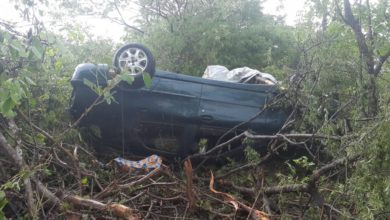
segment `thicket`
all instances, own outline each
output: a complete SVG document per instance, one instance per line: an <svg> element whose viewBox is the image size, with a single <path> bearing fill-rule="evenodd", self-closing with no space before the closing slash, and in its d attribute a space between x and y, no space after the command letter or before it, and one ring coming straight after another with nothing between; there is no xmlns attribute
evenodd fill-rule
<svg viewBox="0 0 390 220"><path fill-rule="evenodd" d="M390 215L390 160L389 69L387 61L390 54L390 8L387 0L369 1L352 1L308 0L297 27L290 27L284 24L283 18L263 14L259 1L250 0L200 1L183 0L161 1L150 0L128 1L103 1L93 5L86 1L27 1L15 1L16 8L31 25L30 31L19 30L13 22L0 21L0 218L115 218L190 218L201 219L208 218L299 219L387 219ZM96 158L93 146L88 146L72 123L67 110L72 89L69 80L76 65L83 62L109 63L118 44L91 35L88 29L57 18L61 16L68 18L86 14L99 15L124 25L127 31L124 41L140 42L150 47L156 58L158 68L200 76L207 65L218 64L231 68L245 66L274 74L281 82L283 88L279 103L293 107L291 115L281 131L273 135L267 136L245 132L241 134L245 148L245 159L237 160L226 158L228 162L223 167L206 164L192 168L189 159L184 164L180 162L164 161L165 166L148 174L132 175L120 173L114 167L103 165L113 158ZM124 16L131 7L136 7L140 15L134 26ZM253 150L249 143L260 140L267 143L267 150L259 152ZM216 156L213 149L200 156ZM60 30L47 28L50 24L54 27L62 26ZM220 145L219 148L228 149L228 145Z"/></svg>

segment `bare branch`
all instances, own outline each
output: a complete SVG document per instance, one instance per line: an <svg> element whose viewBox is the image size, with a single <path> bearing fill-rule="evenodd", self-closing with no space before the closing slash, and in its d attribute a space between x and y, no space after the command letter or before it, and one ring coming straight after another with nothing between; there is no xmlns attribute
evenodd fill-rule
<svg viewBox="0 0 390 220"><path fill-rule="evenodd" d="M378 75L379 74L381 70L383 65L390 56L390 48L384 55L380 56L378 64L376 66L374 72L375 70L375 75Z"/></svg>
<svg viewBox="0 0 390 220"><path fill-rule="evenodd" d="M300 134L285 134L267 135L256 135L247 131L245 132L244 132L246 137L253 139L279 139L292 138L303 139L307 138L308 139L312 138L313 139L324 139L341 140L341 137L337 136L326 135L318 134L308 134L304 133Z"/></svg>
<svg viewBox="0 0 390 220"><path fill-rule="evenodd" d="M123 25L124 25L129 28L134 30L142 34L144 34L144 31L140 29L139 28L134 26L127 23L122 14L119 8L116 3L117 2L112 3L114 4L115 8L121 19Z"/></svg>
<svg viewBox="0 0 390 220"><path fill-rule="evenodd" d="M112 213L111 212L116 216L124 219L131 220L141 219L141 217L137 210L132 209L126 206L116 203L109 204L105 204L101 202L95 200L82 198L78 196L74 196L69 194L66 194L63 199L71 204L85 208L98 210Z"/></svg>

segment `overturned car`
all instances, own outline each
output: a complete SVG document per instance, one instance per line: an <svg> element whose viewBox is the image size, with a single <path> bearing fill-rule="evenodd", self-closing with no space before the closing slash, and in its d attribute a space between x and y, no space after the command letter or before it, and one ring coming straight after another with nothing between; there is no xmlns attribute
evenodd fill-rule
<svg viewBox="0 0 390 220"><path fill-rule="evenodd" d="M90 131L84 134L98 149L106 152L115 149L128 154L142 155L155 153L166 156L184 156L199 152L198 145L199 140L207 140L208 145L213 145L224 134L236 126L235 132L247 130L262 134L271 134L276 132L283 126L288 114L281 108L269 108L262 110L278 93L278 86L271 82L275 79L265 79L269 83L259 84L249 84L244 82L253 81L252 75L236 82L210 79L210 73L204 78L163 71L155 69L155 62L150 50L139 44L128 44L117 50L113 62L118 71L114 72L105 64L81 64L77 66L71 80L73 88L72 99L70 110L73 119L79 122L79 128ZM110 86L109 82L116 74L129 74L134 80L131 84L121 81L110 89L114 101L110 103L98 101L100 97L92 87L104 88ZM150 83L145 83L144 78L146 72L152 79Z"/></svg>

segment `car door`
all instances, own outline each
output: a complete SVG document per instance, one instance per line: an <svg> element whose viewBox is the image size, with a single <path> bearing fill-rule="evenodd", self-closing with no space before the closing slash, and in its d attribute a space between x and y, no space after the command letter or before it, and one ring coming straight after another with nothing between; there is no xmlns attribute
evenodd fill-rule
<svg viewBox="0 0 390 220"><path fill-rule="evenodd" d="M182 143L179 143L184 133L188 128L193 129L197 127L199 123L199 106L201 91L201 84L187 79L187 77L176 74L156 74L153 80L157 82L150 89L144 88L136 92L138 97L133 96L134 103L128 105L133 109L138 109L137 121L137 134L143 143L160 150L177 153L179 148Z"/></svg>
<svg viewBox="0 0 390 220"><path fill-rule="evenodd" d="M236 83L213 81L209 81L203 85L200 106L200 118L202 122L201 127L202 134L206 136L217 136L221 135L229 129L241 123L249 120L261 111L267 101L269 94L266 87L259 85L240 84ZM261 132L266 130L268 119L264 116L260 116L248 124L241 127L242 130L250 128Z"/></svg>
<svg viewBox="0 0 390 220"><path fill-rule="evenodd" d="M168 124L168 126L175 125L181 125L192 124L197 123L199 108L199 103L201 92L201 84L193 81L189 81L183 80L183 77L162 77L156 86L151 92L153 95L154 114L158 119L161 123Z"/></svg>

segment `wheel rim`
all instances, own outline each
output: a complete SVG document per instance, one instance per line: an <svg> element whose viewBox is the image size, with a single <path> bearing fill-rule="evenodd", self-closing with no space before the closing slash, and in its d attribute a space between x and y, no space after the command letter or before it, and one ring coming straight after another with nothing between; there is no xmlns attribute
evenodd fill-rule
<svg viewBox="0 0 390 220"><path fill-rule="evenodd" d="M136 75L145 71L146 68L148 63L148 59L146 53L142 50L138 48L129 48L121 53L119 57L119 67L121 71L125 70L129 71L130 75Z"/></svg>

